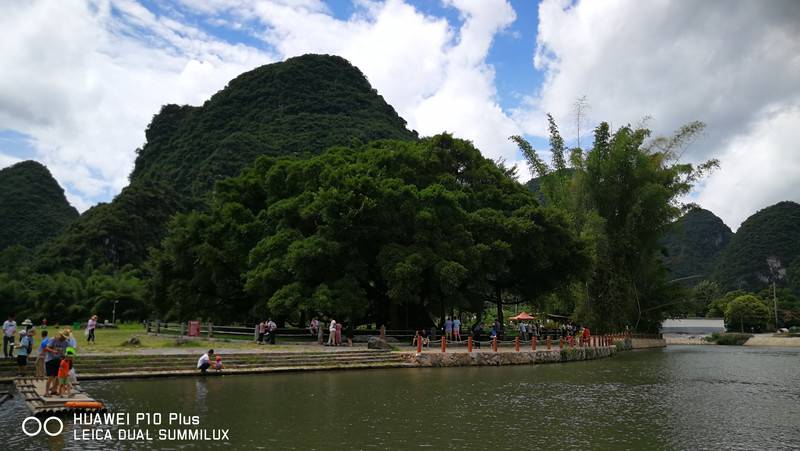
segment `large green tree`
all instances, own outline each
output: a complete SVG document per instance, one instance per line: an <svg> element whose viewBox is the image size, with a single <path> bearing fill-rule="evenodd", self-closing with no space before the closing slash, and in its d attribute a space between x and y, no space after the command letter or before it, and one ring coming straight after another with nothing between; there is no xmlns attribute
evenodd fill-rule
<svg viewBox="0 0 800 451"><path fill-rule="evenodd" d="M166 315L248 319L266 313L298 321L302 314L322 313L357 322L406 327L427 323L455 309L481 313L487 300L498 302L519 297L533 298L579 275L587 265L586 251L561 213L538 205L533 194L516 182L508 171L486 159L469 143L443 134L420 142L380 141L353 149L336 148L311 158L262 158L242 175L218 184L211 212L178 216L173 223L162 249L154 253L149 264L155 274L152 288L153 302Z"/></svg>
<svg viewBox="0 0 800 451"><path fill-rule="evenodd" d="M734 299L726 306L725 313L725 321L729 328L742 332L754 330L759 331L766 326L770 316L769 308L758 298L752 295L743 295Z"/></svg>
<svg viewBox="0 0 800 451"><path fill-rule="evenodd" d="M670 138L651 138L651 133L647 128L626 126L612 131L607 123L602 123L595 128L593 147L587 151L579 148L569 150L569 159L565 158L566 148L553 119L548 116L553 165L546 164L528 142L517 136L512 137L528 160L530 168L539 178L537 182L545 202L565 211L571 220L574 230L590 243L593 263L590 276L584 287L571 287L570 294L583 294L576 302L575 316L601 330L618 330L628 325L641 329L657 329L664 316L669 314L671 305L677 305L681 296L680 287L668 283L665 271L659 257L661 248L658 240L683 210L678 200L689 192L695 182L718 163L714 160L696 166L678 162L679 153L704 126L700 123L689 123Z"/></svg>

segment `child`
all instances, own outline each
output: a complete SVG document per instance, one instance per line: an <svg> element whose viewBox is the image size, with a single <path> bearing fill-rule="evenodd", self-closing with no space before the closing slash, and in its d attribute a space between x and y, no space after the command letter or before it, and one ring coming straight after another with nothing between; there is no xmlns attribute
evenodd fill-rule
<svg viewBox="0 0 800 451"><path fill-rule="evenodd" d="M69 378L69 374L73 364L73 358L75 354L74 348L70 347L66 349L66 355L64 359L62 359L58 369L59 395L64 396L70 396L71 392L71 384Z"/></svg>
<svg viewBox="0 0 800 451"><path fill-rule="evenodd" d="M220 371L223 369L223 365L221 360L221 356L217 354L215 362L214 367L216 371Z"/></svg>

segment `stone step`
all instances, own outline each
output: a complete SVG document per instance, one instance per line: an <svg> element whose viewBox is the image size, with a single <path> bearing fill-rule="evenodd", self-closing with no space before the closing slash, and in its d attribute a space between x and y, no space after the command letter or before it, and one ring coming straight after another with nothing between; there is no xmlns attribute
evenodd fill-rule
<svg viewBox="0 0 800 451"><path fill-rule="evenodd" d="M300 360L285 362L230 362L223 360L223 365L230 368L245 367L263 367L292 366L321 365L331 365L345 363L355 363L388 362L399 361L399 357L367 357L367 358L312 360ZM76 367L80 373L89 372L113 372L130 370L135 371L152 371L162 369L171 369L194 368L197 362L188 362L188 364L156 365L149 365L145 364L139 365L97 366L78 366Z"/></svg>
<svg viewBox="0 0 800 451"><path fill-rule="evenodd" d="M305 360L312 359L320 359L318 360L345 358L361 358L381 356L389 353L360 353L356 354L344 353L338 354L302 355L304 354L288 355L238 355L220 354L224 361L260 361L264 362L271 361L288 361L301 359ZM161 357L155 357L141 356L143 357L119 359L114 358L102 359L88 359L80 358L76 360L83 365L98 365L115 364L119 363L124 364L134 364L144 362L155 363L192 362L196 362L199 356Z"/></svg>
<svg viewBox="0 0 800 451"><path fill-rule="evenodd" d="M353 363L334 365L327 364L300 366L252 367L248 368L227 368L219 372L210 369L207 373L208 376L269 373L286 372L315 371L357 369L398 368L415 367L415 365L410 364L397 360L397 361L374 363ZM195 369L181 369L177 370L162 370L154 372L129 372L108 374L96 373L83 373L79 375L80 380L112 379L131 378L164 377L191 376L200 377L199 372Z"/></svg>
<svg viewBox="0 0 800 451"><path fill-rule="evenodd" d="M296 358L328 358L342 356L370 356L387 354L389 351L367 350L369 351L293 352L257 353L229 353L221 354L225 359L260 360ZM118 356L110 355L97 356L89 355L79 355L77 360L84 364L96 363L99 364L105 364L111 362L126 362L124 361L137 362L147 361L154 362L170 362L179 361L186 362L195 361L199 358L200 352L196 354L162 355L122 355ZM12 369L16 368L16 362L11 360L4 361L0 358L0 372L4 369Z"/></svg>
<svg viewBox="0 0 800 451"><path fill-rule="evenodd" d="M235 358L223 357L223 364L230 367L249 367L266 366L270 367L285 366L296 366L326 364L337 364L353 362L365 362L396 361L399 357L391 352L370 352L353 353L349 352L335 353L324 353L309 355L302 353L298 353L287 355L265 354L240 354ZM77 361L77 367L81 373L88 372L107 372L148 370L163 368L193 368L198 360L193 356L155 356L151 359L146 356L130 359L81 359ZM0 377L16 375L16 366L12 366L0 369Z"/></svg>

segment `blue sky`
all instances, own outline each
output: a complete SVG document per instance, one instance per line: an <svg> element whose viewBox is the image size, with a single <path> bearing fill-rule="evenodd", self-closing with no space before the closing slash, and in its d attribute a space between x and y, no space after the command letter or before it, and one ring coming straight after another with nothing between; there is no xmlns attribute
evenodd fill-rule
<svg viewBox="0 0 800 451"><path fill-rule="evenodd" d="M0 168L26 158L46 163L79 211L113 198L127 184L137 148L144 144L144 130L161 105L171 103L199 105L238 74L258 66L305 53L332 53L344 56L363 71L373 85L415 129L426 135L446 131L473 141L486 156L518 165L521 180L531 176L517 148L506 138L513 134L524 134L548 158L544 113L553 113L567 142L575 143L577 134L572 104L584 95L590 105L580 135L603 119L615 126L639 122L646 117L655 134L667 135L689 121L700 120L708 124L704 136L682 154L688 163L720 158L723 167L698 186L688 199L714 211L734 229L751 213L780 200L800 199L794 180L800 179L800 152L793 150L800 139L800 88L795 77L800 71L800 2L777 0L766 3L722 0L642 2L635 0L604 2L574 0L190 0L33 0L0 3L0 26L8 37L0 43Z"/></svg>

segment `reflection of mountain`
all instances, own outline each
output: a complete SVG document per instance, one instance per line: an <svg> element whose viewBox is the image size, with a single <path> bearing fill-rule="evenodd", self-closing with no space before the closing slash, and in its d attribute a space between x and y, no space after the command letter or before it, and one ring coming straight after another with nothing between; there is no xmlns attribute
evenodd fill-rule
<svg viewBox="0 0 800 451"><path fill-rule="evenodd" d="M88 211L45 249L39 266L52 268L79 267L88 262L96 264L111 263L117 267L130 263L140 263L146 256L149 247L158 245L170 217L177 212L203 207L206 196L216 181L235 175L261 155L298 155L318 153L332 146L357 144L379 139L416 139L416 133L408 130L405 122L370 85L361 71L339 56L307 55L264 66L240 75L200 107L167 105L155 116L146 131L147 143L139 150L130 184L111 203L98 205Z"/></svg>
<svg viewBox="0 0 800 451"><path fill-rule="evenodd" d="M59 232L68 224L78 218L78 211L67 202L62 189L46 167L36 161L25 161L0 170L0 250L12 245L21 245L27 247L35 247Z"/></svg>
<svg viewBox="0 0 800 451"><path fill-rule="evenodd" d="M733 234L721 219L708 210L698 208L692 210L675 222L662 240L666 255L664 261L670 271L670 279L680 279L692 276L705 276L686 280L687 284L693 284L710 277L716 260L720 253L729 242Z"/></svg>

